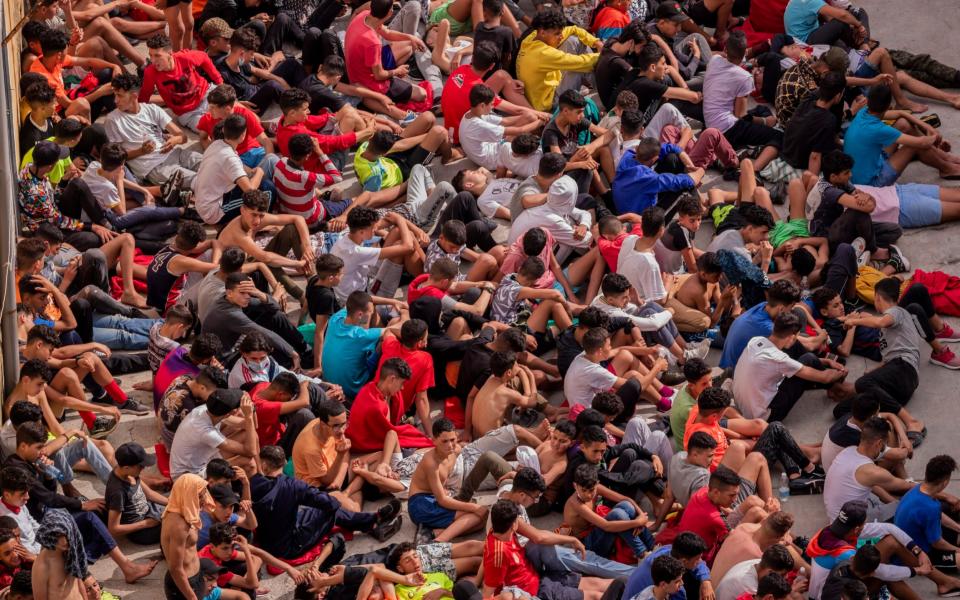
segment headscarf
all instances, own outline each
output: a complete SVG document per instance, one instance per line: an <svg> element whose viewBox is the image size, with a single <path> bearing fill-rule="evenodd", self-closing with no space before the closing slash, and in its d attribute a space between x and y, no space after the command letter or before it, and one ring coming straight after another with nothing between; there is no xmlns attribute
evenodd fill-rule
<svg viewBox="0 0 960 600"><path fill-rule="evenodd" d="M555 213L565 217L569 216L573 211L575 207L579 191L576 183L570 176L564 175L552 183L547 194L546 206Z"/></svg>
<svg viewBox="0 0 960 600"><path fill-rule="evenodd" d="M207 489L207 481L194 474L183 474L173 484L166 509L163 514L163 518L169 513L179 514L187 523L199 530L202 525L200 517L201 505L200 495ZM207 503L212 511L212 500L208 496Z"/></svg>
<svg viewBox="0 0 960 600"><path fill-rule="evenodd" d="M64 558L66 573L81 580L89 575L88 563L83 541L75 521L65 509L47 509L36 533L36 541L44 548L50 550L56 550L61 537L66 537L67 547Z"/></svg>

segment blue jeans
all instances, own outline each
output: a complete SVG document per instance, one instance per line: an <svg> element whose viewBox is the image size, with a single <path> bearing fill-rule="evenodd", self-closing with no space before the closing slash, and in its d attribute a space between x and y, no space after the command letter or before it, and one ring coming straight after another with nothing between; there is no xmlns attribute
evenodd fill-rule
<svg viewBox="0 0 960 600"><path fill-rule="evenodd" d="M625 584L635 567L605 558L593 552L588 550L584 559L577 551L565 546L556 546L555 548L559 561L569 570L581 575L620 580Z"/></svg>
<svg viewBox="0 0 960 600"><path fill-rule="evenodd" d="M597 527L593 529L584 541L585 547L600 556L607 557L613 553L615 537L619 537L640 557L654 546L654 541L649 531L644 527L640 527L640 535L634 535L633 529L616 533L607 532ZM617 504L606 516L607 521L633 520L637 515L633 506L625 501Z"/></svg>
<svg viewBox="0 0 960 600"><path fill-rule="evenodd" d="M139 226L144 224L169 220L178 220L180 217L180 209L175 207L142 206L129 211L123 215L119 215L111 210L104 210L104 215L116 231L125 231Z"/></svg>
<svg viewBox="0 0 960 600"><path fill-rule="evenodd" d="M149 341L149 330L156 323L163 321L159 319L135 318L124 317L120 315L103 315L95 313L93 319L93 341L104 344L112 350L141 350L146 349Z"/></svg>
<svg viewBox="0 0 960 600"><path fill-rule="evenodd" d="M63 483L69 483L75 478L72 466L84 458L100 480L104 483L108 481L112 468L95 444L81 440L74 440L66 445L54 454L52 458L56 467L63 473Z"/></svg>

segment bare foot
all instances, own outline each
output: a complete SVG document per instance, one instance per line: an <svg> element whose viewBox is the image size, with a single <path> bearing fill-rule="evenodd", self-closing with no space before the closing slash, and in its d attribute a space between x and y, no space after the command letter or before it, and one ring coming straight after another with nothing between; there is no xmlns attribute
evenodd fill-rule
<svg viewBox="0 0 960 600"><path fill-rule="evenodd" d="M956 167L948 170L939 172L939 176L944 179L948 179L953 180L960 179L960 163Z"/></svg>
<svg viewBox="0 0 960 600"><path fill-rule="evenodd" d="M129 572L124 572L125 581L129 584L133 584L140 579L149 575L157 565L159 561L157 560L151 560L146 564L131 562L131 567Z"/></svg>
<svg viewBox="0 0 960 600"><path fill-rule="evenodd" d="M907 110L913 113L917 114L925 112L929 110L929 106L915 102L908 100L907 99L904 103L897 105L897 108L903 110Z"/></svg>
<svg viewBox="0 0 960 600"><path fill-rule="evenodd" d="M459 149L453 148L455 149L451 149L451 156L447 159L442 159L442 164L449 164L458 160L464 157L464 155Z"/></svg>
<svg viewBox="0 0 960 600"><path fill-rule="evenodd" d="M148 306L144 297L135 291L124 291L120 300L123 304L140 308L147 308Z"/></svg>
<svg viewBox="0 0 960 600"><path fill-rule="evenodd" d="M949 104L954 108L958 110L960 110L960 95L957 95L954 100L950 101Z"/></svg>
<svg viewBox="0 0 960 600"><path fill-rule="evenodd" d="M153 387L152 382L146 381L141 381L143 382L138 382L133 385L133 389L138 391L142 391L153 392Z"/></svg>

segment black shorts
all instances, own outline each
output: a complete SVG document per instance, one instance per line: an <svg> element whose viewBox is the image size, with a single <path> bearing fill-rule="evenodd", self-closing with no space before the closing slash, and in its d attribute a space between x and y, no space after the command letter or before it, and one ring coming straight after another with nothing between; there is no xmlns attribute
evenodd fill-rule
<svg viewBox="0 0 960 600"><path fill-rule="evenodd" d="M410 101L413 91L413 85L409 82L398 77L393 77L391 80L390 85L385 94L388 97L394 102L398 104L403 104Z"/></svg>
<svg viewBox="0 0 960 600"><path fill-rule="evenodd" d="M687 15L696 23L701 26L712 27L716 27L717 23L717 12L712 12L707 8L704 0L701 0L693 4L689 5L686 11Z"/></svg>
<svg viewBox="0 0 960 600"><path fill-rule="evenodd" d="M405 180L408 178L413 167L418 164L425 164L432 156L431 152L418 145L411 149L386 155L397 164L401 171Z"/></svg>
<svg viewBox="0 0 960 600"><path fill-rule="evenodd" d="M542 600L583 600L584 596L583 592L578 589L579 576L575 585L571 585L572 581L561 582L545 577L541 577L538 593L538 597Z"/></svg>
<svg viewBox="0 0 960 600"><path fill-rule="evenodd" d="M192 4L192 0L166 0L166 8L172 8L181 4L185 4L188 5Z"/></svg>
<svg viewBox="0 0 960 600"><path fill-rule="evenodd" d="M177 586L172 577L169 571L164 575L164 593L167 600L186 600L186 598ZM202 574L198 571L197 573L189 577L188 581L192 590L198 599L205 597L204 590L205 586Z"/></svg>

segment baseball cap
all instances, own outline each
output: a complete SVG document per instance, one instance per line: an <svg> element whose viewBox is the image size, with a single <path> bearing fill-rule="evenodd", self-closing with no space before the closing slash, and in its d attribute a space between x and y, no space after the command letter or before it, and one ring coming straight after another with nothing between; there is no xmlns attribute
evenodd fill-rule
<svg viewBox="0 0 960 600"><path fill-rule="evenodd" d="M148 455L145 450L140 444L133 442L121 444L115 451L115 456L117 464L122 467L131 466L151 466L157 463L155 456Z"/></svg>
<svg viewBox="0 0 960 600"><path fill-rule="evenodd" d="M676 22L683 22L691 18L685 14L677 2L666 2L661 4L657 7L656 14L656 18L661 19L667 19Z"/></svg>
<svg viewBox="0 0 960 600"><path fill-rule="evenodd" d="M224 19L218 17L209 19L200 27L200 36L205 42L217 37L222 37L228 39L232 36L234 31Z"/></svg>
<svg viewBox="0 0 960 600"><path fill-rule="evenodd" d="M227 568L216 564L214 561L208 558L200 558L200 571L203 576L218 576L227 572Z"/></svg>
<svg viewBox="0 0 960 600"><path fill-rule="evenodd" d="M237 389L217 389L209 397L206 403L209 414L220 417L227 415L239 407L243 392Z"/></svg>
<svg viewBox="0 0 960 600"><path fill-rule="evenodd" d="M219 504L223 506L234 506L235 508L239 505L240 499L230 486L223 484L208 486L208 491L213 499Z"/></svg>
<svg viewBox="0 0 960 600"><path fill-rule="evenodd" d="M69 157L70 151L68 148L47 140L41 140L36 143L33 150L33 162L35 166L40 167L50 166L65 158Z"/></svg>
<svg viewBox="0 0 960 600"><path fill-rule="evenodd" d="M867 506L866 502L858 500L854 500L846 502L842 505L841 509L831 525L831 530L838 534L844 534L864 524L867 518Z"/></svg>

